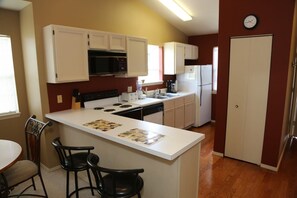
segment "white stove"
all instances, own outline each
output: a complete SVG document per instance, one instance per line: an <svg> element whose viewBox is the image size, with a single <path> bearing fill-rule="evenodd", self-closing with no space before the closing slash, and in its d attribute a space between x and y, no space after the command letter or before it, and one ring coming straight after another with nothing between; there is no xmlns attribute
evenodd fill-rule
<svg viewBox="0 0 297 198"><path fill-rule="evenodd" d="M97 110L97 111L109 113L126 116L127 117L131 117L125 115L135 111L140 111L137 119L142 119L142 108L140 105L136 104L129 103L127 102L121 101L118 93L117 90L108 90L110 91L97 92L82 94L82 101L84 108Z"/></svg>
<svg viewBox="0 0 297 198"><path fill-rule="evenodd" d="M132 109L140 107L140 105L120 101L118 97L114 97L110 98L102 99L90 101L84 103L85 108L89 109L92 108L92 109L104 112L111 113L115 113Z"/></svg>

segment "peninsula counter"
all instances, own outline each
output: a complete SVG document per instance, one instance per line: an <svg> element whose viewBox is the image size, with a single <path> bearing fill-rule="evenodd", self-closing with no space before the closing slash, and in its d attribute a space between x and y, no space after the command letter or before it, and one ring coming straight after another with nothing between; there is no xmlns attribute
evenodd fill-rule
<svg viewBox="0 0 297 198"><path fill-rule="evenodd" d="M144 168L144 173L140 174L144 181L144 187L141 194L143 198L198 198L199 172L200 144L204 138L204 134L197 133L138 120L123 117L90 109L80 109L76 110L68 110L46 114L46 117L56 122L58 126L60 138L65 145L91 145L96 148L92 151L100 156L100 166L112 168Z"/></svg>

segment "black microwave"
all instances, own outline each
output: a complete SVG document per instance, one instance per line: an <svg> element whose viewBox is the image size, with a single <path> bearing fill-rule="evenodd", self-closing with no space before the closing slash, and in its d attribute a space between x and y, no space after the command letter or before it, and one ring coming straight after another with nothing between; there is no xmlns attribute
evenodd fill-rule
<svg viewBox="0 0 297 198"><path fill-rule="evenodd" d="M89 50L88 53L89 74L90 75L101 75L126 74L127 72L127 57L126 53L115 52L97 51L93 50Z"/></svg>

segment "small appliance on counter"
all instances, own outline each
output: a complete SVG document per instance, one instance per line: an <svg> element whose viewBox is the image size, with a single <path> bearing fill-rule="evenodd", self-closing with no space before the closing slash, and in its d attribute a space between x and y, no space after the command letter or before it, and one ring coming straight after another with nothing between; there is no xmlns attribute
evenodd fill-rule
<svg viewBox="0 0 297 198"><path fill-rule="evenodd" d="M135 92L128 92L130 93L126 92L123 92L121 96L121 100L123 101L130 102L137 101L138 99L138 94Z"/></svg>
<svg viewBox="0 0 297 198"><path fill-rule="evenodd" d="M178 91L177 86L177 81L169 80L168 80L166 84L167 89L167 93L176 93Z"/></svg>
<svg viewBox="0 0 297 198"><path fill-rule="evenodd" d="M78 89L74 89L72 95L72 109L80 109L81 105L81 98L80 93Z"/></svg>

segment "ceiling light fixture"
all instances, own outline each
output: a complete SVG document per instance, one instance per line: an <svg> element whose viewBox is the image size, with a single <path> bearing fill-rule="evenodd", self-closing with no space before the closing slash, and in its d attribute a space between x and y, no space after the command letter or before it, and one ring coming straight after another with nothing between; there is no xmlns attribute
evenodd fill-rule
<svg viewBox="0 0 297 198"><path fill-rule="evenodd" d="M159 0L160 2L176 15L181 19L181 20L186 21L192 20L192 17L182 8L173 0Z"/></svg>

